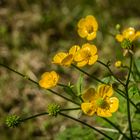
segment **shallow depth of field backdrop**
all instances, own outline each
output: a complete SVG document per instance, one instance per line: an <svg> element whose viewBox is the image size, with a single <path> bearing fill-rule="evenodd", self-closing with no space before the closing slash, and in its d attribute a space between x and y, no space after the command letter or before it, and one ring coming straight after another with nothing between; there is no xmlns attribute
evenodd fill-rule
<svg viewBox="0 0 140 140"><path fill-rule="evenodd" d="M115 28L116 24L121 24L122 29L131 26L140 30L140 0L59 0L0 0L0 61L5 64L27 75L38 82L42 73L46 71L57 70L62 78L61 79L61 83L68 83L70 80L73 84L78 79L79 75L78 71L73 69L72 67L66 68L52 64L51 61L56 52L63 50L64 51L69 49L72 45L84 42L77 34L77 23L79 19L89 14L95 16L99 25L99 29L97 37L94 41L98 49L99 55L99 59L105 62L109 60L113 61L123 59L122 52L120 45L108 32L116 35L116 30ZM57 140L66 140L66 136L70 135L70 139L75 140L81 140L81 133L83 138L91 140L94 139L94 135L99 135L88 128L81 127L81 125L61 116L53 117L44 116L31 120L25 122L16 128L8 128L4 123L5 119L8 114L13 114L29 116L38 113L47 109L47 105L50 103L56 102L66 107L72 107L73 105L54 95L46 91L41 90L32 83L10 71L4 68L0 67L0 140ZM123 104L120 104L118 112L114 113L111 120L123 126L125 126L127 119L126 114L122 113L127 111ZM87 68L88 72L94 74L100 78L108 75L108 71L102 71L102 67L97 64ZM96 117L91 118L83 116L83 119L93 125L108 127L110 127L108 124ZM92 85L98 84L87 77L83 85L87 87L89 82ZM135 54L136 57L140 57L140 41L137 45L138 48ZM114 73L121 77L123 77L118 69L113 68ZM135 121L133 125L135 129L139 129L139 122ZM71 111L70 115L77 117L79 112ZM56 87L55 90L65 95L65 94L61 89ZM113 137L114 133L111 132L107 132Z"/></svg>

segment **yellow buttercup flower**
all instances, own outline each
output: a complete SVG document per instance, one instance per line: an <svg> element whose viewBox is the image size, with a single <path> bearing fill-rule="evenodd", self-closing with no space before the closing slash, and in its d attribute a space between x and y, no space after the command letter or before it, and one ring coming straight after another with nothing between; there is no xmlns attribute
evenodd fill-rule
<svg viewBox="0 0 140 140"><path fill-rule="evenodd" d="M98 87L97 91L93 88L89 88L82 96L83 101L85 101L81 104L81 108L84 113L90 116L94 115L95 113L99 116L104 117L108 117L112 116L112 113L117 111L119 103L119 102L118 98L114 97L110 97L113 95L113 91L112 86L107 85L103 84Z"/></svg>
<svg viewBox="0 0 140 140"><path fill-rule="evenodd" d="M96 38L96 33L98 29L98 24L94 16L90 15L86 16L86 17L81 19L78 23L78 33L80 37L85 38L88 40L94 40L92 39Z"/></svg>
<svg viewBox="0 0 140 140"><path fill-rule="evenodd" d="M122 65L122 61L119 60L115 62L115 66L116 68L120 68Z"/></svg>
<svg viewBox="0 0 140 140"><path fill-rule="evenodd" d="M82 67L86 65L86 64L91 65L95 63L97 61L98 57L97 53L97 49L95 45L92 45L88 43L84 44L83 44L81 49L78 51L77 52L75 55L74 59L77 63L78 68L79 67Z"/></svg>
<svg viewBox="0 0 140 140"><path fill-rule="evenodd" d="M75 45L71 47L68 53L62 52L57 53L54 57L53 59L53 63L65 66L70 66L76 53L80 48L78 45Z"/></svg>
<svg viewBox="0 0 140 140"><path fill-rule="evenodd" d="M57 83L59 79L59 75L54 71L50 71L52 72L46 72L42 74L41 79L39 82L40 87L46 88L46 89L56 86Z"/></svg>
<svg viewBox="0 0 140 140"><path fill-rule="evenodd" d="M127 39L131 42L132 42L138 38L140 38L140 31L137 31L137 33L133 27L130 27L126 29L121 33L123 34L117 34L116 37L117 41L120 42L125 41L123 40Z"/></svg>

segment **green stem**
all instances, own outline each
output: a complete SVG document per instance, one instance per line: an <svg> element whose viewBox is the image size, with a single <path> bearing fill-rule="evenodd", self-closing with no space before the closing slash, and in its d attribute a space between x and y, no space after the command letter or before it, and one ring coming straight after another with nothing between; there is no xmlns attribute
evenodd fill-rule
<svg viewBox="0 0 140 140"><path fill-rule="evenodd" d="M80 110L82 108L80 108L76 107L78 108L71 108L65 109L61 109L61 111L71 111L76 110Z"/></svg>
<svg viewBox="0 0 140 140"><path fill-rule="evenodd" d="M117 76L113 73L108 65L98 60L97 62L100 64L101 64L105 67L107 68L110 73L118 82L124 86L126 85L119 79L117 78L119 77L115 77Z"/></svg>
<svg viewBox="0 0 140 140"><path fill-rule="evenodd" d="M72 66L86 75L92 78L93 79L94 79L100 83L105 84L105 82L104 82L92 75L91 75L80 68L73 64L72 65Z"/></svg>
<svg viewBox="0 0 140 140"><path fill-rule="evenodd" d="M40 116L47 115L48 115L48 112L42 112L44 113L40 113L26 118L19 120L22 122L27 121L27 120L35 118Z"/></svg>
<svg viewBox="0 0 140 140"><path fill-rule="evenodd" d="M2 66L15 73L19 75L32 82L38 86L39 86L38 82L37 82L33 80L27 76L9 67L5 65L0 63L0 66ZM62 95L61 95L58 93L50 89L45 89L60 97L75 104L79 105L81 104L77 103L70 99Z"/></svg>
<svg viewBox="0 0 140 140"><path fill-rule="evenodd" d="M57 85L64 88L69 88L71 90L72 94L75 98L77 98L76 93L67 85L63 85L65 84L58 83Z"/></svg>
<svg viewBox="0 0 140 140"><path fill-rule="evenodd" d="M126 93L125 92L119 89L114 90L120 95L125 98L127 99L127 98L124 94ZM129 101L135 108L136 110L140 110L139 109L135 104L129 97L128 99ZM122 94L122 93L123 93L123 94Z"/></svg>
<svg viewBox="0 0 140 140"><path fill-rule="evenodd" d="M58 96L62 98L75 104L79 106L80 104L64 96L50 89L45 89L47 90Z"/></svg>
<svg viewBox="0 0 140 140"><path fill-rule="evenodd" d="M118 126L117 126L109 120L106 118L101 118L110 124L119 131L119 133L123 135L126 139L130 140L130 138L128 137L120 130Z"/></svg>
<svg viewBox="0 0 140 140"><path fill-rule="evenodd" d="M131 118L130 114L131 116L130 108L129 97L128 88L130 76L132 68L132 54L130 57L130 66L128 75L127 80L125 86L126 95L127 99L127 114L128 118L129 128L131 140L133 140L133 134L132 129Z"/></svg>
<svg viewBox="0 0 140 140"><path fill-rule="evenodd" d="M101 131L94 127L80 120L68 115L64 114L60 112L59 114L70 119L80 123L86 126L87 126L92 129L96 131L101 134L107 138L111 140L113 140L113 139Z"/></svg>

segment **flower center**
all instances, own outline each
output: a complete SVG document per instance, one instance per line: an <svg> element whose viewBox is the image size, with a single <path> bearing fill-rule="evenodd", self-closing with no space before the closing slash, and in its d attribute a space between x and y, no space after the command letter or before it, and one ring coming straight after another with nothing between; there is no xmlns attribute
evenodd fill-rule
<svg viewBox="0 0 140 140"><path fill-rule="evenodd" d="M105 100L102 98L100 98L96 100L96 102L97 106L102 108L106 108L107 104Z"/></svg>
<svg viewBox="0 0 140 140"><path fill-rule="evenodd" d="M86 29L89 34L93 33L94 29L93 26L90 25L86 27Z"/></svg>
<svg viewBox="0 0 140 140"><path fill-rule="evenodd" d="M132 45L132 42L128 39L124 39L121 43L121 47L125 49L130 49Z"/></svg>

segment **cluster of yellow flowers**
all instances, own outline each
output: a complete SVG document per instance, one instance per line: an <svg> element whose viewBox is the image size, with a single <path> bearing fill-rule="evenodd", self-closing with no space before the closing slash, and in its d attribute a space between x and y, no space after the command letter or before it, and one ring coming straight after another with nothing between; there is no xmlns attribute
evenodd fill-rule
<svg viewBox="0 0 140 140"><path fill-rule="evenodd" d="M76 45L72 46L70 49L68 53L62 52L57 53L54 57L53 59L53 63L65 66L69 66L74 62L76 62L78 67L82 67L86 65L86 64L90 65L94 64L97 60L98 56L97 53L97 49L95 45L92 45L88 43L85 44L84 43L80 49L80 46Z"/></svg>
<svg viewBox="0 0 140 140"><path fill-rule="evenodd" d="M84 92L82 96L83 102L81 105L81 108L85 114L91 116L96 113L99 116L104 117L108 117L112 116L112 113L116 111L118 109L119 101L116 97L112 97L113 93L113 89L112 86L108 85L102 84L95 90L94 88L90 88ZM70 48L68 52L58 52L53 58L53 59L52 63L64 66L70 66L71 64L75 64L79 67L82 67L86 65L90 65L94 64L97 60L98 59L97 48L96 46L87 42L80 47L79 45L74 45ZM80 37L85 38L89 41L95 39L96 37L97 32L98 28L98 24L95 17L91 15L89 15L84 18L81 19L78 23L78 33ZM54 71L50 71L52 72L46 72L41 76L41 80L39 81L39 85L44 88L48 89L53 87L57 85L59 79L59 75ZM120 42L126 41L126 40L130 42L130 43L140 37L140 31L136 32L134 28L130 27L131 28L126 29L121 33L123 34L117 34L116 36L116 40ZM117 61L115 64L116 67L121 67L122 63L121 61Z"/></svg>
<svg viewBox="0 0 140 140"><path fill-rule="evenodd" d="M53 63L65 66L69 66L74 62L76 62L78 67L82 67L88 64L89 65L90 65L94 64L97 60L98 59L97 48L95 45L88 43L84 43L80 49L80 47L79 45L75 45L71 47L68 53L62 52L57 53L54 57L53 59ZM96 20L93 16L90 15L85 18L82 18L78 23L78 33L80 37L85 38L88 40L92 40L96 37L96 33L98 28L98 24Z"/></svg>
<svg viewBox="0 0 140 140"><path fill-rule="evenodd" d="M94 64L97 60L98 59L97 48L95 45L88 43L86 43L81 46L81 47L78 45L74 45L70 48L68 52L60 52L56 54L53 58L53 59L52 63L57 64L64 66L69 66L73 63L76 63L78 67L82 67L86 65L90 65ZM89 14L86 18L82 18L78 23L78 33L80 37L85 38L88 40L93 40L96 36L96 35L98 28L98 24L94 16L90 15ZM58 82L59 78L58 74L54 71L50 71L52 72L46 72L41 76L41 80L39 81L39 85L42 87L47 89L52 87L56 86L57 82Z"/></svg>

